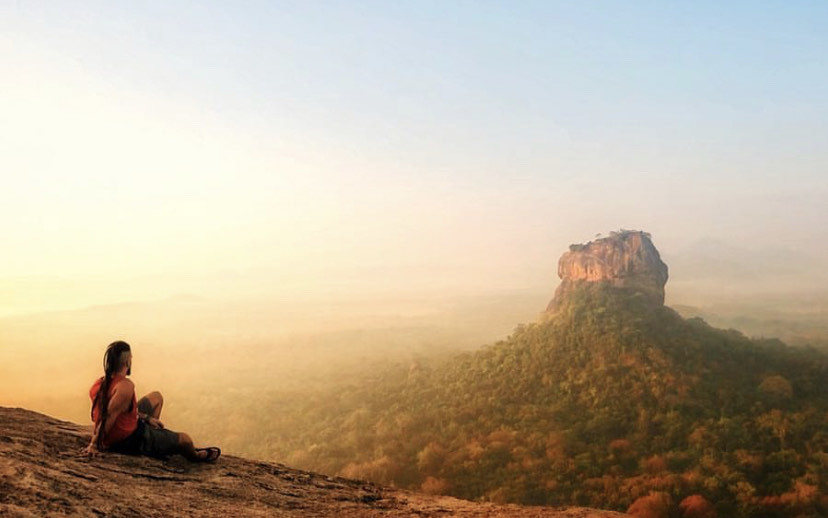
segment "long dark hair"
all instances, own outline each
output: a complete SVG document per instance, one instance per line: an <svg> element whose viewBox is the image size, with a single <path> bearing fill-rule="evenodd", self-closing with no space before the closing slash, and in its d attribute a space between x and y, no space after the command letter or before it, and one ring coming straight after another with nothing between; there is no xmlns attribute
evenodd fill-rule
<svg viewBox="0 0 828 518"><path fill-rule="evenodd" d="M122 366L122 358L125 353L132 352L128 343L119 340L111 343L107 348L104 356L103 363L105 373L103 377L98 391L93 401L91 414L94 421L94 409L100 404L100 428L97 439L97 446L100 450L102 447L108 410L110 382L113 376Z"/></svg>

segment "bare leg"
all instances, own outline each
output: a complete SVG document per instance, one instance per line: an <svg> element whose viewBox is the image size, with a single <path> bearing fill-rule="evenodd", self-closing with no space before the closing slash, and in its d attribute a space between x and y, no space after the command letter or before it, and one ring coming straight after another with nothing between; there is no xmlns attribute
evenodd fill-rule
<svg viewBox="0 0 828 518"><path fill-rule="evenodd" d="M148 414L157 419L160 419L162 409L164 400L162 395L159 391L154 391L144 396L139 400L138 405L139 410Z"/></svg>

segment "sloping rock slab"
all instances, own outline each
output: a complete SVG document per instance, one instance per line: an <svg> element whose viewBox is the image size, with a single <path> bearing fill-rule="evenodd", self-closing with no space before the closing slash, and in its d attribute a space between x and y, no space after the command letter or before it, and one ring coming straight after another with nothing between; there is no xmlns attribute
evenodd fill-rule
<svg viewBox="0 0 828 518"><path fill-rule="evenodd" d="M214 464L192 464L177 456L165 461L114 454L105 454L90 460L79 453L89 440L90 429L26 410L0 407L0 516L23 517L58 516L168 517L172 516L231 517L333 516L342 517L444 517L448 516L475 517L501 516L508 517L603 518L626 516L618 513L580 508L546 508L476 503L448 497L430 496L294 469L278 464L253 461L226 455Z"/></svg>

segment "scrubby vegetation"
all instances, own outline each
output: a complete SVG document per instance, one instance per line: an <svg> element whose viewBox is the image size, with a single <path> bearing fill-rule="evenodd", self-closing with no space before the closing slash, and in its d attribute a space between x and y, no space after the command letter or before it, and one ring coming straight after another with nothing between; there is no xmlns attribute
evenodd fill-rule
<svg viewBox="0 0 828 518"><path fill-rule="evenodd" d="M266 456L306 468L464 498L528 504L576 504L631 512L639 516L728 517L823 516L828 512L828 395L825 383L828 359L818 351L788 347L777 340L752 341L737 332L713 329L700 319L685 320L669 308L652 305L637 294L590 283L573 292L557 315L543 322L518 327L508 339L440 365L417 364L387 368L371 381L313 395L271 398L274 415L264 416Z"/></svg>

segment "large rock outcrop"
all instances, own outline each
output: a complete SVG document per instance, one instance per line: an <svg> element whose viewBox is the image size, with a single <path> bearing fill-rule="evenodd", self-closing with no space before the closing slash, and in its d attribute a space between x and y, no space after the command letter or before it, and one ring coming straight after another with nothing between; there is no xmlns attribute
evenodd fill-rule
<svg viewBox="0 0 828 518"><path fill-rule="evenodd" d="M561 283L547 309L548 312L554 312L564 303L571 292L584 283L606 283L614 287L633 290L642 294L654 304L663 305L665 294L664 287L668 278L668 266L663 262L648 233L640 231L614 231L609 236L586 243L570 245L569 251L563 254L558 263L558 274L561 279Z"/></svg>
<svg viewBox="0 0 828 518"><path fill-rule="evenodd" d="M489 517L609 518L627 516L619 513L581 508L546 508L471 502L449 497L423 495L363 482L302 471L277 464L253 461L227 455L214 464L191 464L176 456L167 461L107 453L91 460L78 455L91 438L88 428L26 410L0 407L0 517L72 516L95 517L163 517L190 516L226 518L240 516L283 517L316 516L349 517L427 517L434 516Z"/></svg>

